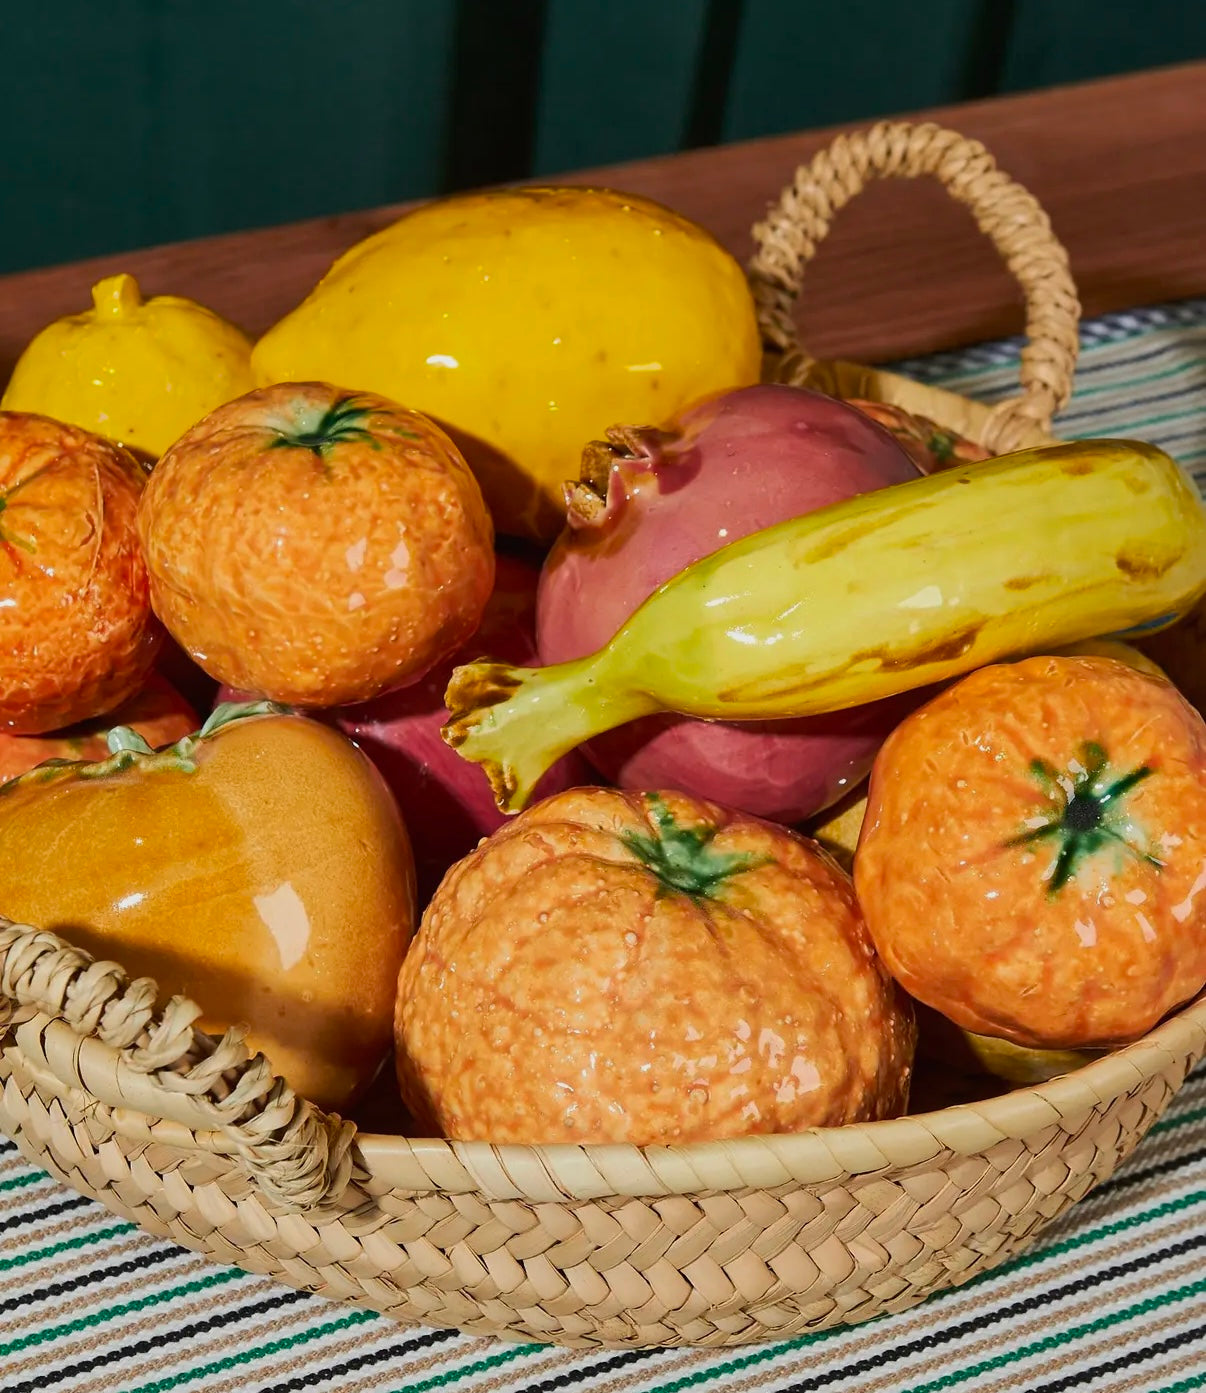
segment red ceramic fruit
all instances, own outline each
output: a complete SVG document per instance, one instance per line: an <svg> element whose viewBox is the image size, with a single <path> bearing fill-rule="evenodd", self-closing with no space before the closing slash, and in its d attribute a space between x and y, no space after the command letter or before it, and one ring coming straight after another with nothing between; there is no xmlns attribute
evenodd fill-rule
<svg viewBox="0 0 1206 1393"><path fill-rule="evenodd" d="M440 727L449 719L443 696L454 666L485 654L522 666L538 662L533 629L538 570L524 561L501 555L497 559L495 587L478 630L466 645L416 684L364 705L341 708L331 713L338 725L373 759L397 798L411 832L421 904L427 901L449 866L509 819L497 807L483 768L461 758L440 736ZM595 780L589 767L577 752L572 752L547 771L535 788L537 798Z"/></svg>
<svg viewBox="0 0 1206 1393"><path fill-rule="evenodd" d="M125 726L135 731L153 749L172 743L196 729L200 722L192 706L159 674L153 672L142 690L109 715L41 736L22 736L0 733L0 784L17 777L47 760L60 759L94 762L108 757L107 733L115 726Z"/></svg>
<svg viewBox="0 0 1206 1393"><path fill-rule="evenodd" d="M24 734L55 730L108 713L135 693L146 680L163 637L152 611L147 574L137 536L136 513L145 478L143 468L120 446L84 430L37 415L0 411L0 730Z"/></svg>
<svg viewBox="0 0 1206 1393"><path fill-rule="evenodd" d="M1106 1046L1137 1038L1206 985L1206 723L1166 679L1111 658L1047 656L983 668L963 678L900 724L876 758L853 871L858 893L876 948L907 991L965 1029L1035 1047L1061 1049Z"/></svg>
<svg viewBox="0 0 1206 1393"><path fill-rule="evenodd" d="M607 443L587 447L581 483L568 492L568 525L546 561L538 598L537 627L540 656L547 665L576 658L601 648L650 592L699 558L755 531L845 498L918 477L918 468L887 431L847 404L804 389L764 384L710 398L684 413L673 431L616 429ZM822 717L734 724L663 714L630 723L588 742L583 751L608 780L630 788L672 787L779 821L796 822L826 807L863 778L883 737L913 702L902 698Z"/></svg>
<svg viewBox="0 0 1206 1393"><path fill-rule="evenodd" d="M448 716L443 697L453 666L485 653L516 664L535 663L534 611L538 569L521 559L501 554L497 557L495 586L478 630L464 647L415 684L373 702L312 713L337 725L365 751L383 774L406 818L414 852L419 900L425 904L449 867L509 819L498 810L482 768L463 759L439 737ZM554 764L537 786L538 798L591 781L595 777L583 758L576 751ZM248 695L223 688L218 701L246 700Z"/></svg>

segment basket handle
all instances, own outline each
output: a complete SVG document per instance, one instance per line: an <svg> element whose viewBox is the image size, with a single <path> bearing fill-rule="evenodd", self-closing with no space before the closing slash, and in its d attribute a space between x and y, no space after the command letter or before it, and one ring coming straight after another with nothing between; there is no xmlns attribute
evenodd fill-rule
<svg viewBox="0 0 1206 1393"><path fill-rule="evenodd" d="M996 453L1006 453L1037 427L1049 432L1053 416L1069 398L1078 348L1079 302L1065 252L1038 200L1001 170L981 143L932 123L881 122L867 130L839 136L798 171L763 220L752 229L757 249L747 269L766 346L784 356L779 380L802 381L813 361L799 346L795 312L806 269L836 214L871 178L935 176L953 198L966 205L1021 285L1025 298L1027 343L1021 354L1021 392L995 406L982 443Z"/></svg>
<svg viewBox="0 0 1206 1393"><path fill-rule="evenodd" d="M341 1193L353 1177L355 1124L319 1110L275 1076L263 1054L250 1055L240 1029L230 1029L219 1040L193 1027L202 1010L184 997L173 997L157 1016L158 986L149 978L130 979L118 964L96 960L50 933L0 918L0 1035L37 1013L64 1021L82 1041L66 1060L58 1050L51 1067L59 1083L97 1097L111 1106L129 1106L132 1094L142 1111L184 1121L188 1127L216 1132L265 1196L286 1211L306 1211ZM98 1044L105 1057L97 1069Z"/></svg>

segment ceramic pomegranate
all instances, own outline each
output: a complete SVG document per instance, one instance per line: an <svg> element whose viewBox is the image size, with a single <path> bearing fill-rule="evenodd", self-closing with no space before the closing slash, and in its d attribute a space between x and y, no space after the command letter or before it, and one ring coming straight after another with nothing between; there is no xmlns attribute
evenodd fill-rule
<svg viewBox="0 0 1206 1393"><path fill-rule="evenodd" d="M541 660L547 664L576 658L600 648L653 590L694 561L747 534L847 497L916 478L919 469L887 431L851 406L813 391L763 384L712 397L683 413L673 430L615 428L606 442L587 446L580 482L567 490L567 526L546 561L537 600L537 634ZM707 722L670 714L641 719L587 742L583 752L608 780L628 788L672 787L782 822L796 822L829 805L865 776L878 745L912 702L901 699L803 719L741 723Z"/></svg>
<svg viewBox="0 0 1206 1393"><path fill-rule="evenodd" d="M439 665L420 682L369 703L336 709L328 714L369 755L385 777L406 818L414 848L420 903L426 902L449 867L508 820L498 809L483 769L460 758L442 739L439 731L448 718L443 695L454 666L483 651L519 665L537 662L533 618L539 570L518 558L501 555L497 558L495 585L478 630L461 651ZM575 751L550 768L536 787L537 798L594 780L589 764Z"/></svg>

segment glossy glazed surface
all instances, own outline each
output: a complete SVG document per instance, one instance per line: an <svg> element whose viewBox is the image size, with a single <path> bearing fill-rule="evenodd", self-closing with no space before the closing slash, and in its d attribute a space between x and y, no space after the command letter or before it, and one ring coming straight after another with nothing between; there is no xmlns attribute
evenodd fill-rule
<svg viewBox="0 0 1206 1393"><path fill-rule="evenodd" d="M17 362L1 403L6 409L38 412L89 429L156 458L181 434L215 407L251 389L250 341L241 331L196 302L168 294L143 300L135 277L122 273L94 285L92 308L51 323L33 339Z"/></svg>
<svg viewBox="0 0 1206 1393"><path fill-rule="evenodd" d="M1067 1049L1136 1039L1206 984L1206 723L1168 682L1106 657L1038 657L979 669L904 721L888 739L875 762L854 871L860 902L881 955L907 990L965 1028L1027 1045Z"/></svg>
<svg viewBox="0 0 1206 1393"><path fill-rule="evenodd" d="M151 610L149 584L137 534L136 513L146 474L127 451L95 434L36 415L0 411L0 687L0 731L41 734L110 712L137 691L148 675L162 640L162 631Z"/></svg>
<svg viewBox="0 0 1206 1393"><path fill-rule="evenodd" d="M231 724L198 744L193 770L160 757L106 773L104 765L35 772L0 792L0 913L50 929L99 958L115 958L132 975L150 975L166 996L181 992L203 1007L202 1027L217 1032L238 1022L250 1026L250 1041L298 1091L325 1107L342 1108L365 1088L389 1048L396 976L414 925L413 874L406 834L397 809L370 761L337 732L299 716L260 716Z"/></svg>
<svg viewBox="0 0 1206 1393"><path fill-rule="evenodd" d="M976 442L947 430L926 417L916 415L894 404L863 399L850 399L849 404L887 429L914 461L921 472L929 473L961 463L982 461L991 457L991 453Z"/></svg>
<svg viewBox="0 0 1206 1393"><path fill-rule="evenodd" d="M598 1142L675 1143L862 1120L903 1110L915 1041L911 1011L874 956L848 878L808 842L785 830L678 794L646 795L598 789L568 791L534 806L456 866L429 906L400 978L397 1023L400 1081L421 1126L433 1123L450 1137L505 1143Z"/></svg>
<svg viewBox="0 0 1206 1393"><path fill-rule="evenodd" d="M441 662L421 681L369 703L335 709L325 713L369 755L385 777L407 821L415 856L420 905L425 904L450 866L507 821L494 802L488 780L480 768L459 758L440 737L440 728L448 718L442 697L454 665L485 652L517 664L537 661L533 619L538 572L532 564L502 554L497 558L495 584L478 629L457 654ZM583 757L571 752L556 763L538 784L537 798L596 781Z"/></svg>
<svg viewBox="0 0 1206 1393"><path fill-rule="evenodd" d="M566 748L657 709L726 720L795 717L836 710L932 685L1006 657L1154 622L1167 623L1206 591L1206 512L1190 479L1168 455L1140 442L1101 440L1051 446L940 472L834 504L743 538L682 570L640 606L605 648L583 659L530 672L487 663L457 669L446 695L452 718L446 735L466 757L484 764L504 807L520 808L535 777Z"/></svg>
<svg viewBox="0 0 1206 1393"><path fill-rule="evenodd" d="M607 190L529 188L460 196L421 207L343 254L307 299L258 341L252 357L259 383L316 377L382 393L435 417L452 432L478 476L500 532L552 540L564 520L562 482L576 478L582 447L615 423L662 423L690 402L714 391L758 380L761 352L752 299L741 267L711 236L682 217L648 200Z"/></svg>
<svg viewBox="0 0 1206 1393"><path fill-rule="evenodd" d="M150 574L155 608L181 647L206 673L235 689L306 707L366 700L419 678L475 630L493 583L492 527L479 488L452 441L425 417L375 396L316 382L264 388L219 408L180 439L155 467L139 511L139 528Z"/></svg>
<svg viewBox="0 0 1206 1393"><path fill-rule="evenodd" d="M439 735L447 716L443 695L452 667L484 651L520 663L535 661L534 614L538 572L534 565L502 553L496 559L495 585L478 630L467 643L418 682L371 702L316 711L312 714L339 727L373 760L396 798L408 828L415 859L419 905L425 905L449 867L509 820L497 807L482 769L458 757ZM573 752L557 762L540 781L537 797L596 781L591 768L582 757ZM223 688L218 693L219 702L248 700L247 694Z"/></svg>
<svg viewBox="0 0 1206 1393"><path fill-rule="evenodd" d="M127 726L136 731L153 749L171 743L197 729L200 720L188 702L159 674L153 672L139 691L114 711L105 716L44 735L16 735L0 732L0 783L5 783L49 759L63 759L94 762L106 759L109 753L106 738L109 730L116 726Z"/></svg>
<svg viewBox="0 0 1206 1393"><path fill-rule="evenodd" d="M685 411L670 431L617 434L614 459L593 486L583 483L569 500L569 524L546 560L538 596L538 636L542 661L550 664L584 656L603 646L653 590L694 561L750 533L844 498L918 477L918 469L891 436L853 408L818 393L785 386L759 385L718 396ZM909 706L898 702L792 721L731 724L662 714L631 723L588 742L582 749L608 781L633 789L671 787L783 822L799 821L826 806L865 777L878 744Z"/></svg>

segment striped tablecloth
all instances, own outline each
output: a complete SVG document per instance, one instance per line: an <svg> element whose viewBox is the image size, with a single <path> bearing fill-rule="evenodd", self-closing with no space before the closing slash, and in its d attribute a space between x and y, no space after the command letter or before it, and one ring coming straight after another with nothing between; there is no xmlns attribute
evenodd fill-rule
<svg viewBox="0 0 1206 1393"><path fill-rule="evenodd" d="M1026 1255L961 1288L937 1295L909 1313L781 1342L726 1351L587 1352L507 1344L442 1330L401 1328L371 1313L313 1298L264 1278L221 1267L143 1233L23 1163L10 1143L0 1138L0 1393L169 1393L293 1393L315 1388L354 1393L421 1393L442 1388L467 1393L549 1393L562 1389L663 1393L713 1389L785 1393L936 1393L940 1390L1115 1393L1182 1393L1206 1387L1206 1067L1199 1069L1127 1165L1045 1233ZM1206 488L1206 300L1111 316L1085 326L1076 395L1058 425L1069 436L1133 435L1160 444L1183 461ZM1008 341L906 364L914 375L987 400L1007 394L1016 381L1018 343Z"/></svg>

